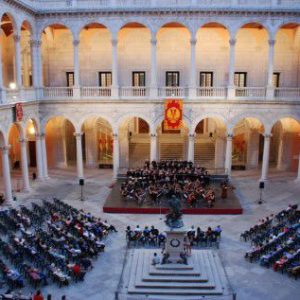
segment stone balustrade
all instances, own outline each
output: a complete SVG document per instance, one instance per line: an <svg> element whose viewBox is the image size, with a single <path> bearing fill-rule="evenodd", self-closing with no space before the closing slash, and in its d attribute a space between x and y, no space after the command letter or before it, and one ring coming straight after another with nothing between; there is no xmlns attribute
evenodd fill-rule
<svg viewBox="0 0 300 300"><path fill-rule="evenodd" d="M163 8L182 8L199 9L212 8L216 9L229 8L235 9L236 8L253 8L268 9L272 8L277 9L291 9L300 8L300 0L162 0L164 1L158 0L16 0L14 1L27 5L36 10L45 10L49 11L68 9L72 8L75 9L86 9L90 8L95 9L120 9L133 8L140 9L144 8L147 9L154 8L152 9Z"/></svg>
<svg viewBox="0 0 300 300"><path fill-rule="evenodd" d="M45 87L40 89L27 88L21 89L7 89L1 94L0 103L4 104L33 101L38 100L58 100L79 99L83 100L88 99L103 100L122 99L131 100L146 99L150 101L155 100L160 100L168 98L181 99L194 101L224 100L236 101L247 100L280 102L280 103L300 102L300 88L291 88L283 87L274 89L272 94L267 94L267 87L235 87L234 97L228 96L228 87L199 87L195 88L177 87L161 87L157 88L156 96L150 95L150 87L119 87L117 96L112 94L112 88L108 87L81 87L77 88L67 87Z"/></svg>

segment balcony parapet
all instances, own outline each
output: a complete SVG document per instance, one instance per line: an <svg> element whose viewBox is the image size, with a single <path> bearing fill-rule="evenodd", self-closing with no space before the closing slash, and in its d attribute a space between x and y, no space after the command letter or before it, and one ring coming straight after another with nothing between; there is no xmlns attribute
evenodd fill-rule
<svg viewBox="0 0 300 300"><path fill-rule="evenodd" d="M271 102L284 103L300 102L300 87L284 87L276 88L271 90L266 87L234 87L234 91L233 96L227 93L232 87L198 87L194 88L180 87L161 87L157 88L155 93L150 93L153 88L146 87L119 87L115 96L112 92L113 87L47 87L35 89L33 88L11 89L6 89L0 90L0 104L11 104L19 102L62 100L87 100L112 101L116 100L135 101L135 100L160 101L166 99L182 99L185 101L198 101L203 102L218 101L222 102L227 101L234 101L238 102L243 101Z"/></svg>
<svg viewBox="0 0 300 300"><path fill-rule="evenodd" d="M254 9L265 10L275 9L289 10L300 9L300 0L220 0L166 0L162 1L158 0L13 0L16 2L30 7L34 10L42 12L45 11L77 10L100 9L108 10L112 9L116 10L137 9L139 10L144 9L176 9L180 8L197 9L205 10L206 9Z"/></svg>

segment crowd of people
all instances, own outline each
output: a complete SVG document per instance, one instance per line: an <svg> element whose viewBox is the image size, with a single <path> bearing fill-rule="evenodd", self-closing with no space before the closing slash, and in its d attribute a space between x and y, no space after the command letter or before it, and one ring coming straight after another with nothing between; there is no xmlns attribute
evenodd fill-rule
<svg viewBox="0 0 300 300"><path fill-rule="evenodd" d="M68 285L72 282L83 281L86 273L93 268L93 261L105 248L104 240L110 232L117 231L115 227L102 219L92 216L91 213L86 213L82 210L78 210L58 199L53 199L53 201L44 201L41 206L32 202L32 209L22 206L18 209L9 209L0 212L0 251L1 255L0 264L0 273L3 279L2 284L6 285L8 289L7 294L24 287L28 282L31 287L36 289L52 282L58 284L59 286ZM37 295L37 299L44 299Z"/></svg>
<svg viewBox="0 0 300 300"><path fill-rule="evenodd" d="M246 242L251 241L251 249L246 252L245 256L250 262L259 261L261 266L272 267L274 271L278 271L285 272L295 277L296 280L300 273L300 212L297 205L289 205L287 209L280 211L278 214L269 216L261 220L253 227L241 234L241 238Z"/></svg>
<svg viewBox="0 0 300 300"><path fill-rule="evenodd" d="M155 247L164 248L166 240L166 233L163 231L161 231L152 225L153 226L146 226L142 229L138 224L135 228L131 228L131 226L127 226L126 233L126 238L129 248L131 245L138 246L151 246ZM195 228L194 224L187 231L185 238L185 247L188 253L192 247L214 247L212 246L219 247L219 242L221 237L222 229L220 225L216 226L215 228L209 227L205 230L203 230L199 227Z"/></svg>
<svg viewBox="0 0 300 300"><path fill-rule="evenodd" d="M125 201L134 200L141 206L148 199L155 205L159 204L163 198L170 198L173 194L187 205L195 208L200 201L204 201L208 207L213 207L216 199L215 192L210 183L211 178L206 169L199 166L195 166L192 162L182 161L162 161L158 162L154 161L151 163L146 161L142 168L128 170L125 181L121 185L120 191L121 195ZM230 186L227 182L221 182L222 198L227 198L227 191Z"/></svg>

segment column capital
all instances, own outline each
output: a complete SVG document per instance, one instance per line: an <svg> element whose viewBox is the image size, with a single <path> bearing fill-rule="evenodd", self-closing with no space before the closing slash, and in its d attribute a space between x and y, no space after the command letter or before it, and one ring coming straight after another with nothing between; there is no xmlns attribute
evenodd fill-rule
<svg viewBox="0 0 300 300"><path fill-rule="evenodd" d="M80 43L80 41L78 40L73 40L73 45L74 47L78 47Z"/></svg>
<svg viewBox="0 0 300 300"><path fill-rule="evenodd" d="M116 38L112 38L111 41L112 46L117 46L118 44L118 39Z"/></svg>
<svg viewBox="0 0 300 300"><path fill-rule="evenodd" d="M80 137L84 134L81 132L74 132L74 134L73 135L77 138L82 138Z"/></svg>
<svg viewBox="0 0 300 300"><path fill-rule="evenodd" d="M30 40L30 43L31 47L40 47L42 43L41 40Z"/></svg>
<svg viewBox="0 0 300 300"><path fill-rule="evenodd" d="M150 133L150 137L152 138L156 138L157 136L157 134L155 133Z"/></svg>
<svg viewBox="0 0 300 300"><path fill-rule="evenodd" d="M150 43L152 44L150 45L156 46L157 43L157 39L155 38L151 38Z"/></svg>
<svg viewBox="0 0 300 300"><path fill-rule="evenodd" d="M189 137L190 139L194 139L196 135L194 134L196 133L192 133L188 135L190 136Z"/></svg>
<svg viewBox="0 0 300 300"><path fill-rule="evenodd" d="M229 43L231 47L235 46L236 42L236 39L231 39L230 38Z"/></svg>
<svg viewBox="0 0 300 300"><path fill-rule="evenodd" d="M114 133L112 134L113 138L113 139L117 139L118 137L118 133Z"/></svg>
<svg viewBox="0 0 300 300"><path fill-rule="evenodd" d="M43 133L36 133L35 135L36 139L39 139L40 140L44 138L45 136L45 134Z"/></svg>
<svg viewBox="0 0 300 300"><path fill-rule="evenodd" d="M265 139L270 139L272 136L272 134L270 133L265 133L264 136Z"/></svg>
<svg viewBox="0 0 300 300"><path fill-rule="evenodd" d="M227 134L227 140L229 140L233 138L233 134L232 133L228 133L230 134Z"/></svg>
<svg viewBox="0 0 300 300"><path fill-rule="evenodd" d="M190 40L190 44L193 46L195 46L197 42L197 39L195 38L191 38Z"/></svg>
<svg viewBox="0 0 300 300"><path fill-rule="evenodd" d="M10 151L11 145L5 145L1 147L0 146L0 151L4 154L8 154L9 149Z"/></svg>
<svg viewBox="0 0 300 300"><path fill-rule="evenodd" d="M274 46L276 42L277 41L273 39L269 39L271 40L268 40L268 43L270 47L274 47Z"/></svg>
<svg viewBox="0 0 300 300"><path fill-rule="evenodd" d="M29 140L25 138L20 138L22 139L19 139L20 144L27 144L25 143Z"/></svg>
<svg viewBox="0 0 300 300"><path fill-rule="evenodd" d="M20 42L21 38L21 36L16 34L13 36L14 41L18 43Z"/></svg>

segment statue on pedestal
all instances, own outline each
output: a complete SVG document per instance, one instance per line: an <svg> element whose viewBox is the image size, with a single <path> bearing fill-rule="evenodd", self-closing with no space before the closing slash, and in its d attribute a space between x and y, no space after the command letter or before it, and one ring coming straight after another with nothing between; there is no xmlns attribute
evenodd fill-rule
<svg viewBox="0 0 300 300"><path fill-rule="evenodd" d="M171 229L174 228L180 228L184 226L182 219L181 204L179 199L178 199L174 194L168 202L170 208L170 212L166 215L166 219L165 222Z"/></svg>

